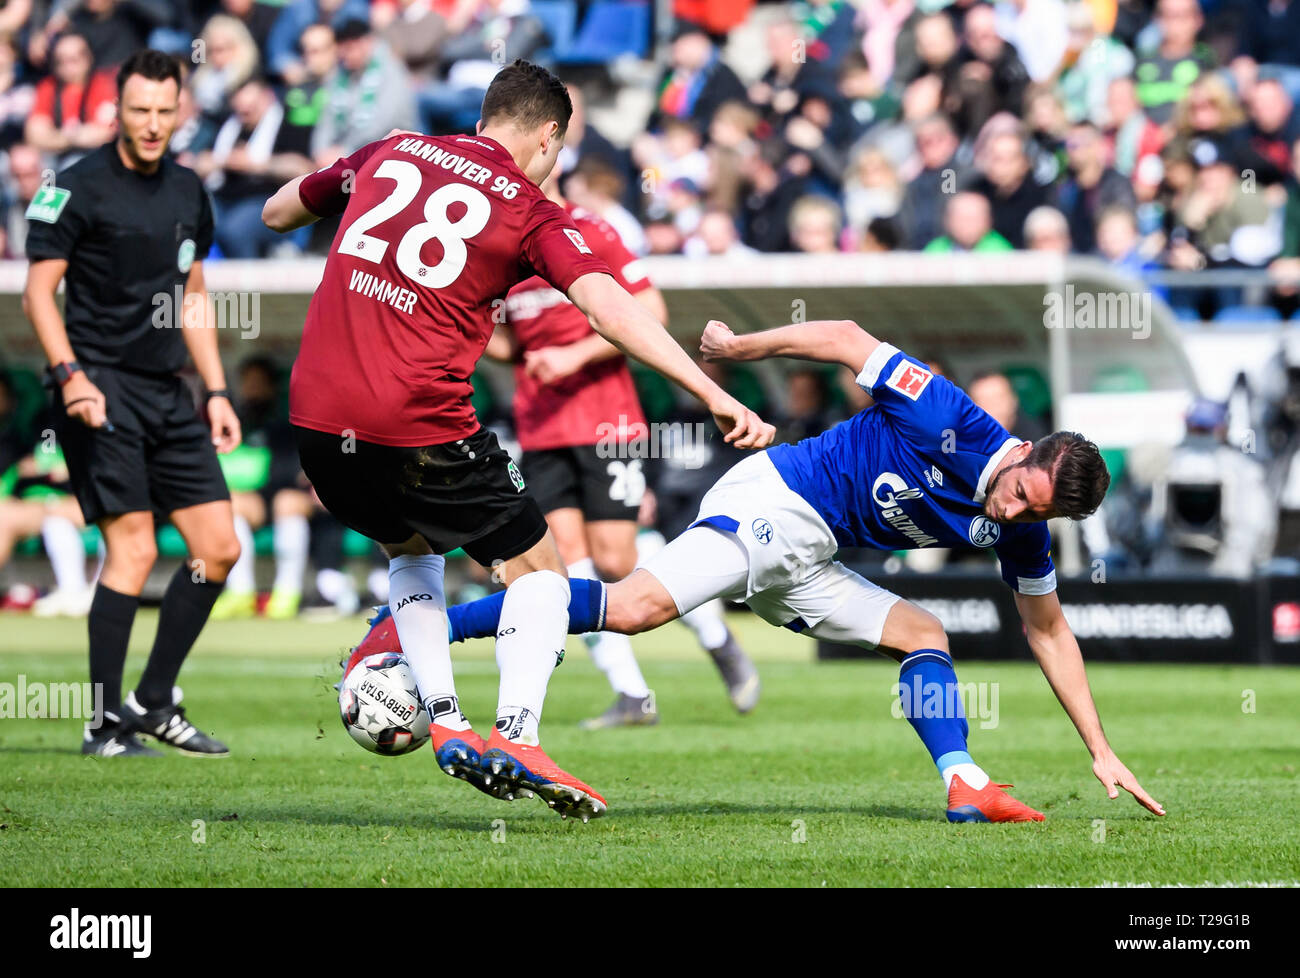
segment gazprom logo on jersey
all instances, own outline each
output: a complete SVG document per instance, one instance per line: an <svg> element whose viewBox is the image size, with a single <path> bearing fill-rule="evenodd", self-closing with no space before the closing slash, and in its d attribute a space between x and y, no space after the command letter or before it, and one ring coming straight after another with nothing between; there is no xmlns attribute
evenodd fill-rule
<svg viewBox="0 0 1300 978"><path fill-rule="evenodd" d="M996 543L1000 536L1000 528L997 523L983 516L977 516L971 520L968 530L968 536L970 541L974 546L983 548L991 546Z"/></svg>
<svg viewBox="0 0 1300 978"><path fill-rule="evenodd" d="M881 515L891 527L909 539L918 548L937 543L937 539L929 535L915 524L903 509L896 504L900 501L921 498L925 494L918 488L909 488L903 477L891 472L886 472L879 475L872 486L872 498L881 509Z"/></svg>
<svg viewBox="0 0 1300 978"><path fill-rule="evenodd" d="M771 541L773 534L773 528L769 521L763 518L758 518L753 521L751 528L756 539L762 544L766 545Z"/></svg>

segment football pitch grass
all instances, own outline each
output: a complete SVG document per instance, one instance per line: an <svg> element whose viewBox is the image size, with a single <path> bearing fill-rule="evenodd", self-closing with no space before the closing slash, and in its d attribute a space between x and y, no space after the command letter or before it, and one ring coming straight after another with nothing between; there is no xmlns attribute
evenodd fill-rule
<svg viewBox="0 0 1300 978"><path fill-rule="evenodd" d="M552 681L541 733L552 757L608 797L609 815L586 825L561 819L536 800L498 802L435 770L429 748L394 759L367 754L351 741L340 724L334 690L340 654L364 632L362 623L211 623L181 677L191 717L231 745L230 758L94 759L79 756L80 720L0 719L0 863L8 886L524 886L623 885L938 886L1294 884L1300 879L1300 821L1296 818L1300 755L1300 669L1093 664L1089 671L1111 743L1169 815L1150 817L1126 794L1111 802L1093 777L1085 750L1033 662L964 662L955 648L962 683L997 683L997 727L972 722L971 752L996 780L1016 783L1016 795L1048 815L1043 824L951 825L945 821L942 784L909 724L890 715L896 667L885 661L816 663L811 641L734 614L729 623L759 662L765 684L762 704L747 718L732 713L713 668L681 625L671 625L633 640L663 717L658 727L587 733L575 724L609 704L611 692L576 638ZM0 683L85 681L85 623L0 614ZM481 732L494 716L497 677L488 642L454 647L462 705ZM134 683L152 638L156 616L140 614L126 677Z"/></svg>

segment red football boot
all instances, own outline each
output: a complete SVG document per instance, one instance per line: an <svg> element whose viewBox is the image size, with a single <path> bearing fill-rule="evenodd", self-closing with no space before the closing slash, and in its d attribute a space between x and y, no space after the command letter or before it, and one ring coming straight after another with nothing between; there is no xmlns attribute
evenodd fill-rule
<svg viewBox="0 0 1300 978"><path fill-rule="evenodd" d="M480 768L495 790L516 795L530 791L537 794L563 817L574 815L584 822L602 815L608 810L605 800L588 785L559 768L540 747L509 741L494 727L480 761Z"/></svg>
<svg viewBox="0 0 1300 978"><path fill-rule="evenodd" d="M1014 787L1008 784L996 784L990 781L984 788L977 791L965 783L958 775L954 775L948 793L947 819L951 822L1021 822L1045 820L1045 816L1006 793L1003 789Z"/></svg>

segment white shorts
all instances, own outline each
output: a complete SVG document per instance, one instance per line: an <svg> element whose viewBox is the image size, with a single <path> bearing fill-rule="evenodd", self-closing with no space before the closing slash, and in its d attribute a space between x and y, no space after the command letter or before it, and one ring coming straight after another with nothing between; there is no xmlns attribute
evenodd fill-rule
<svg viewBox="0 0 1300 978"><path fill-rule="evenodd" d="M899 598L831 559L839 547L826 523L806 501L786 485L765 452L745 459L723 476L703 498L697 522L642 565L662 583L683 615L714 597L743 601L765 621L824 639L874 647L879 645L888 611Z"/></svg>

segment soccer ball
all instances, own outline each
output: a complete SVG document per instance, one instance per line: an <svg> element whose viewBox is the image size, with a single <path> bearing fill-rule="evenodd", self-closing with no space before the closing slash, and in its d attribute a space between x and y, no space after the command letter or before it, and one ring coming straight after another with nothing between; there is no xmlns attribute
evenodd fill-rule
<svg viewBox="0 0 1300 978"><path fill-rule="evenodd" d="M366 750L382 755L399 755L418 749L429 737L430 718L420 701L412 673L403 655L397 652L382 652L366 656L355 665L341 684L339 702L342 722L349 735Z"/></svg>

